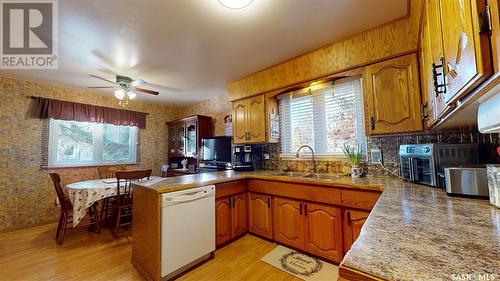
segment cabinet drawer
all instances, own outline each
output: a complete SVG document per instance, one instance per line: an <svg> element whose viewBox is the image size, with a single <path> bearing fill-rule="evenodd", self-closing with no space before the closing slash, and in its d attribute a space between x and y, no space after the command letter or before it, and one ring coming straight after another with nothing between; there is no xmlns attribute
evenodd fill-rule
<svg viewBox="0 0 500 281"><path fill-rule="evenodd" d="M219 198L239 193L244 192L247 190L247 183L249 183L245 180L238 180L236 181L232 181L216 184L216 198Z"/></svg>
<svg viewBox="0 0 500 281"><path fill-rule="evenodd" d="M322 203L337 205L341 205L341 196L340 189L336 187L327 187L323 186L302 184L260 180L250 180L248 183L248 187L250 191L297 199Z"/></svg>
<svg viewBox="0 0 500 281"><path fill-rule="evenodd" d="M372 209L376 203L381 193L377 192L365 191L343 190L341 191L342 197L342 206L368 210Z"/></svg>

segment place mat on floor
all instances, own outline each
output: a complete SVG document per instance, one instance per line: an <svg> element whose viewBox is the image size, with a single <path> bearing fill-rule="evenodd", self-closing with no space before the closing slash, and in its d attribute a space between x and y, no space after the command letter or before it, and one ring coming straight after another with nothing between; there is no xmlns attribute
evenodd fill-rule
<svg viewBox="0 0 500 281"><path fill-rule="evenodd" d="M338 266L328 263L280 245L264 256L261 260L279 269L295 276L303 280L310 281L323 281L338 280Z"/></svg>

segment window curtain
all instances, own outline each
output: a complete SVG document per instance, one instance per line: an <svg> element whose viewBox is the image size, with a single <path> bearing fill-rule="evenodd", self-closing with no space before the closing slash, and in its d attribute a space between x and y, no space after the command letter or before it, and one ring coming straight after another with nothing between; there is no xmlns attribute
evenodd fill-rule
<svg viewBox="0 0 500 281"><path fill-rule="evenodd" d="M84 122L92 122L126 126L135 126L145 130L146 126L146 119L147 113L125 110L111 108L77 103L57 100L39 97L32 97L33 99L31 111L31 116L35 118L46 119L52 118L56 119L77 121Z"/></svg>

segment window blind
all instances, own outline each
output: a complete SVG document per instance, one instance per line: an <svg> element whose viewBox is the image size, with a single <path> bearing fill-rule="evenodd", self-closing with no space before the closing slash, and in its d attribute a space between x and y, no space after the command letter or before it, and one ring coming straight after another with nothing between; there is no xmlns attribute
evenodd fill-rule
<svg viewBox="0 0 500 281"><path fill-rule="evenodd" d="M354 79L350 78L336 81L333 85L323 86L308 93L295 96L291 93L279 95L281 143L281 154L286 155L293 155L301 145L310 145L318 155L336 155L343 154L342 149L344 143L360 146L363 150L366 146L366 139L364 129L362 95L361 83L359 78Z"/></svg>

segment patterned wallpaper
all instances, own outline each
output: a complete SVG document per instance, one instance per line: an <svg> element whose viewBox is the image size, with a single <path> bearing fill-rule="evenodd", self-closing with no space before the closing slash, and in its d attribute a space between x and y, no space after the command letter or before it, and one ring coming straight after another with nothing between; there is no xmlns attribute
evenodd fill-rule
<svg viewBox="0 0 500 281"><path fill-rule="evenodd" d="M186 117L192 115L203 115L212 117L213 126L214 130L214 136L219 136L224 135L224 116L232 114L232 106L228 96L218 96L212 98L208 100L194 105L182 106L177 108L176 113L177 118L181 118Z"/></svg>
<svg viewBox="0 0 500 281"><path fill-rule="evenodd" d="M41 170L43 120L29 118L28 113L30 101L27 97L31 95L96 105L119 108L115 98L100 95L90 91L82 89L10 78L0 76L0 123L2 134L0 138L0 232L9 229L26 227L32 225L55 221L58 212L55 207L55 193L46 168ZM175 119L177 115L173 105L163 105L143 103L136 101L129 104L129 109L149 113L147 120L147 129L140 129L140 167L153 168L154 174L159 175L159 168L166 158L167 134L165 122ZM63 184L83 180L97 178L97 172L95 168L66 168L57 170L61 175Z"/></svg>

